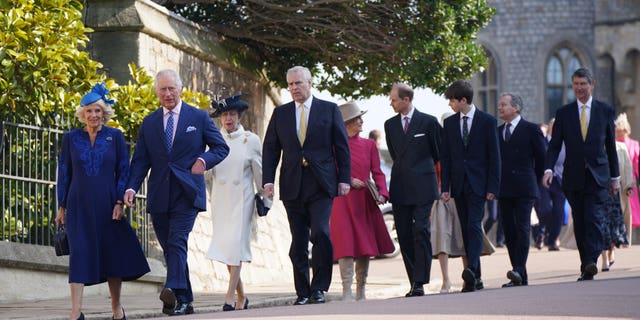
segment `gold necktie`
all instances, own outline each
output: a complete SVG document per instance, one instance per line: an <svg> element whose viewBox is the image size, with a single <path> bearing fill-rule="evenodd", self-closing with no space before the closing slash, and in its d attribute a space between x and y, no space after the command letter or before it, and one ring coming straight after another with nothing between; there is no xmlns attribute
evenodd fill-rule
<svg viewBox="0 0 640 320"><path fill-rule="evenodd" d="M306 117L306 113L304 105L300 105L301 110L300 113L300 122L298 136L299 141L301 145L303 145L305 140L307 128Z"/></svg>
<svg viewBox="0 0 640 320"><path fill-rule="evenodd" d="M581 109L582 108L580 116L580 124L583 141L586 140L588 124L587 122L586 105L582 105Z"/></svg>

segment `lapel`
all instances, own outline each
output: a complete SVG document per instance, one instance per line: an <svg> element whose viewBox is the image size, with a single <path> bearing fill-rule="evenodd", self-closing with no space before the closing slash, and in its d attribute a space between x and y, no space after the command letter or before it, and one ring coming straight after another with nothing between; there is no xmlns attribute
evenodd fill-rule
<svg viewBox="0 0 640 320"><path fill-rule="evenodd" d="M166 140L164 130L164 109L161 107L155 111L150 115L149 122L152 126L151 131L156 137L160 137L160 142L163 150L167 151L166 146ZM154 140L149 140L152 141Z"/></svg>
<svg viewBox="0 0 640 320"><path fill-rule="evenodd" d="M502 144L507 142L504 140L504 134L506 126L506 123L504 123L498 127L499 142ZM511 139L513 139L513 134L511 135ZM514 131L513 133L515 133L515 129Z"/></svg>
<svg viewBox="0 0 640 320"><path fill-rule="evenodd" d="M180 141L186 131L186 128L190 121L192 115L192 111L191 106L186 104L183 100L181 110L176 128L172 150L176 148L175 147Z"/></svg>
<svg viewBox="0 0 640 320"><path fill-rule="evenodd" d="M297 132L296 121L296 111L297 105L295 101L284 105L278 108L283 108L283 117L282 121L286 128L288 132L288 136L295 140L295 144L301 147L299 141ZM308 127L307 128L307 132L309 132ZM305 140L306 143L306 137Z"/></svg>
<svg viewBox="0 0 640 320"><path fill-rule="evenodd" d="M314 129L323 113L320 109L321 105L315 97L313 97L308 118L307 125L307 130L304 142L307 144L308 138L312 138L309 136L309 132L313 132ZM295 107L294 109L294 122L295 120ZM296 135L297 138L297 132Z"/></svg>
<svg viewBox="0 0 640 320"><path fill-rule="evenodd" d="M456 144L462 147L463 151L465 147L462 140L461 119L461 114L459 111L450 117L454 123L453 127L452 125L450 129L455 131L449 134L451 134L451 136L456 137L458 141L457 142Z"/></svg>
<svg viewBox="0 0 640 320"><path fill-rule="evenodd" d="M586 140L587 139L583 140L581 130L580 122L580 118L579 116L580 112L577 100L570 106L569 111L569 123L575 128L570 131L574 132L577 136L579 141L583 142L583 144ZM591 118L593 121L593 104L592 102ZM590 130L589 131L589 127L587 130L587 137L588 139L588 134Z"/></svg>

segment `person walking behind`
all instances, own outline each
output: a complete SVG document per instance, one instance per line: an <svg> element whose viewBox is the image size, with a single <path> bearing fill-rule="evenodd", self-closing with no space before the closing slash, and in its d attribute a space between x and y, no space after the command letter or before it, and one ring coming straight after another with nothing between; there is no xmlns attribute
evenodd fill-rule
<svg viewBox="0 0 640 320"><path fill-rule="evenodd" d="M441 173L441 199L446 202L453 198L455 202L460 221L467 260L467 267L463 270L462 277L465 282L461 292L470 292L484 288L481 278L480 257L483 245L483 237L482 222L486 200L493 200L498 192L500 180L500 152L498 143L497 122L495 118L488 114L479 110L472 104L473 94L473 88L469 82L460 80L452 83L445 92L445 96L449 101L449 105L456 114L444 120L444 126L442 142Z"/></svg>
<svg viewBox="0 0 640 320"><path fill-rule="evenodd" d="M439 158L440 147L441 127L436 118L417 110L412 103L414 92L410 86L402 83L393 84L390 94L390 103L397 115L385 121L384 127L387 145L393 161L390 184L390 200L392 204L394 219L403 260L411 287L405 297L424 296L424 284L428 284L430 280L432 249L430 239L430 223L429 216L434 202L438 197L438 183L435 165Z"/></svg>
<svg viewBox="0 0 640 320"><path fill-rule="evenodd" d="M634 186L631 194L627 196L626 192L622 192L621 202L624 215L624 221L630 246L633 238L632 232L634 227L640 226L640 196L638 192L638 184L640 181L639 165L640 153L640 145L638 141L631 138L631 127L627 118L626 113L620 113L615 121L616 135L616 141L623 142L626 146L631 163L634 182Z"/></svg>
<svg viewBox="0 0 640 320"><path fill-rule="evenodd" d="M386 227L382 214L378 205L386 202L389 197L385 180L385 175L381 172L379 154L375 141L359 137L363 123L362 116L367 112L361 110L357 104L353 101L339 106L349 139L349 144L351 159L351 191L346 196L336 197L333 203L330 222L330 230L331 238L334 249L334 258L339 264L343 290L342 301L350 301L354 299L351 288L354 274L354 259L355 261L356 293L355 300L366 300L365 287L368 274L370 257L374 257L394 251L394 246ZM367 184L374 182L378 197L374 199Z"/></svg>
<svg viewBox="0 0 640 320"><path fill-rule="evenodd" d="M563 190L572 210L574 233L580 257L580 276L577 281L592 280L597 273L597 260L604 247L602 230L607 192L614 196L620 189L620 176L615 144L614 109L610 106L592 98L595 81L590 70L585 68L579 68L572 75L572 87L577 100L561 107L557 111L546 158L546 168L542 183L547 189L553 180L553 168L564 143L566 150L562 183Z"/></svg>
<svg viewBox="0 0 640 320"><path fill-rule="evenodd" d="M498 105L498 111L500 119L506 122L498 128L500 146L501 162L502 166L498 199L504 230L506 244L512 269L507 272L507 277L510 281L501 287L510 287L528 285L528 276L526 266L530 245L531 213L535 200L540 197L538 182L544 173L545 149L544 137L539 125L525 120L522 116L523 102L521 97L512 93L503 93L500 97Z"/></svg>
<svg viewBox="0 0 640 320"><path fill-rule="evenodd" d="M63 137L62 149L59 155L57 192L59 208L54 223L65 225L69 244L69 280L71 295L71 313L68 319L85 319L82 310L83 287L108 282L113 319L127 319L120 299L122 282L137 279L150 271L149 267L136 234L124 215L122 198L125 183L129 175L129 157L123 133L120 130L103 125L115 114L112 108L114 101L107 98L108 91L104 84L98 83L84 96L75 114L84 127L66 132Z"/></svg>
<svg viewBox="0 0 640 320"><path fill-rule="evenodd" d="M211 117L220 118L221 128L221 133L230 150L229 155L212 170L214 181L212 188L212 237L206 257L226 264L229 272L229 282L222 311L230 311L248 308L249 300L246 296L240 274L243 262L251 262L252 258L250 244L251 229L254 217L256 191L262 195L262 146L259 137L250 131L246 131L240 123L244 111L248 109L249 105L247 101L241 100L241 95L235 95L222 100L214 106L215 110ZM267 208L272 206L267 202ZM234 298L237 291L237 300Z"/></svg>
<svg viewBox="0 0 640 320"><path fill-rule="evenodd" d="M337 104L316 98L311 94L312 78L309 69L301 66L295 66L287 71L287 82L293 101L275 108L268 125L263 145L263 177L264 193L266 197L273 198L276 169L282 157L280 180L280 197L287 212L292 239L289 255L293 265L294 281L297 298L294 304L325 303L324 293L328 290L331 282L333 262L333 247L331 242L329 221L334 196L348 195L350 188L350 162L349 145L345 127ZM311 265L313 272L313 280L309 275L309 241L313 243Z"/></svg>
<svg viewBox="0 0 640 320"><path fill-rule="evenodd" d="M206 112L181 101L182 81L175 70L162 70L156 74L154 85L156 94L162 106L145 117L140 128L134 154L131 163L131 175L126 185L127 189L124 195L124 201L127 206L133 206L136 193L151 169L148 180L147 209L150 214L156 236L163 250L167 270L165 288L161 291L160 299L163 303L162 312L169 315L181 315L193 313L193 295L189 278L187 259L189 234L192 230L198 211L206 211L206 195L204 172L221 162L229 153L229 148Z"/></svg>

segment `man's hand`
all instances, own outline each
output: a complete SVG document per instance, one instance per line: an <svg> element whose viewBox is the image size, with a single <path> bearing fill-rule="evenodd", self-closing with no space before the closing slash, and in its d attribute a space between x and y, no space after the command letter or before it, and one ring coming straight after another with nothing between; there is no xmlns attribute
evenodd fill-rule
<svg viewBox="0 0 640 320"><path fill-rule="evenodd" d="M134 200L135 202L135 196L136 192L130 189L126 191L123 197L124 204L129 207L134 207L135 205Z"/></svg>
<svg viewBox="0 0 640 320"><path fill-rule="evenodd" d="M450 196L449 192L442 192L440 197L442 201L448 202L450 200Z"/></svg>
<svg viewBox="0 0 640 320"><path fill-rule="evenodd" d="M191 171L192 174L203 175L206 169L203 160L199 159L197 159L192 166Z"/></svg>
<svg viewBox="0 0 640 320"><path fill-rule="evenodd" d="M121 219L124 215L124 210L123 205L122 203L118 203L114 205L114 206L112 214L112 220L121 220Z"/></svg>
<svg viewBox="0 0 640 320"><path fill-rule="evenodd" d="M611 179L610 184L609 191L610 195L617 195L620 190L620 183L619 179Z"/></svg>
<svg viewBox="0 0 640 320"><path fill-rule="evenodd" d="M66 209L62 207L59 208L55 221L56 225L60 225L60 224L64 225L65 223L65 219Z"/></svg>
<svg viewBox="0 0 640 320"><path fill-rule="evenodd" d="M270 199L273 199L274 195L274 184L272 183L268 183L263 186L263 195L266 197Z"/></svg>
<svg viewBox="0 0 640 320"><path fill-rule="evenodd" d="M348 194L350 190L350 185L346 183L339 183L338 188L338 194L339 196L343 196Z"/></svg>
<svg viewBox="0 0 640 320"><path fill-rule="evenodd" d="M488 201L495 199L495 195L492 193L488 192L487 194L486 192L486 200L490 200Z"/></svg>
<svg viewBox="0 0 640 320"><path fill-rule="evenodd" d="M549 188L551 183L552 183L553 177L553 173L551 172L546 172L542 178L542 180L541 182L543 187L547 188L547 189Z"/></svg>

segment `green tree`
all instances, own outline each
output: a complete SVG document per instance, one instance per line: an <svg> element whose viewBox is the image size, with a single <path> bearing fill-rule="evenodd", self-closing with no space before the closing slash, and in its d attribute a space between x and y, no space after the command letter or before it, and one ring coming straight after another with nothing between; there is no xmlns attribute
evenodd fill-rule
<svg viewBox="0 0 640 320"><path fill-rule="evenodd" d="M319 77L315 86L344 97L365 98L375 94L386 94L393 83L403 81L417 87L428 87L442 93L451 81L464 78L481 69L486 62L482 48L474 42L476 33L489 22L495 11L485 0L333 0L311 1L287 0L244 0L234 1L212 0L197 1L183 0L155 0L185 17L206 26L220 35L221 43L235 53L234 60L257 60L256 74L262 75L281 86L285 84L285 70L294 65L303 65L311 68Z"/></svg>
<svg viewBox="0 0 640 320"><path fill-rule="evenodd" d="M1 119L29 119L32 124L39 125L62 121L61 114L72 112L73 107L79 99L79 93L87 91L95 81L102 81L104 77L98 74L97 70L102 67L100 63L90 59L89 54L82 50L88 41L87 32L92 32L82 24L82 5L80 1L72 0L0 0L0 107ZM53 119L56 114L59 119Z"/></svg>

